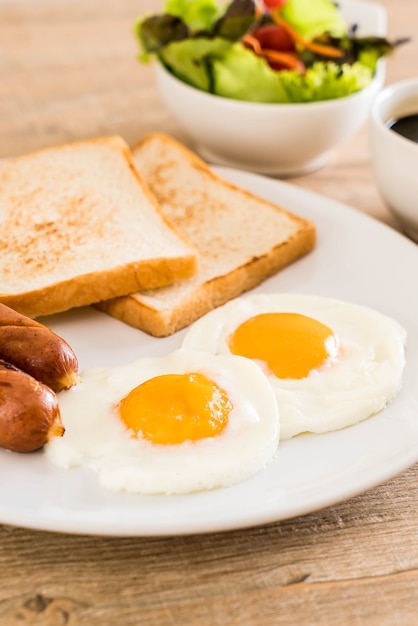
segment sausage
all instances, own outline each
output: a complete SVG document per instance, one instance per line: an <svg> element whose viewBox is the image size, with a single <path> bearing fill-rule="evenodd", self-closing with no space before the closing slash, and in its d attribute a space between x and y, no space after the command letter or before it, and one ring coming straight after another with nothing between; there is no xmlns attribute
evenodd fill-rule
<svg viewBox="0 0 418 626"><path fill-rule="evenodd" d="M12 364L46 385L56 392L74 385L79 381L78 370L78 361L72 349L67 342L45 326L11 309L5 305L0 304L0 359Z"/></svg>
<svg viewBox="0 0 418 626"><path fill-rule="evenodd" d="M14 366L0 359L0 446L15 452L31 452L40 448L54 436L62 436L64 432L56 394L48 387Z"/></svg>

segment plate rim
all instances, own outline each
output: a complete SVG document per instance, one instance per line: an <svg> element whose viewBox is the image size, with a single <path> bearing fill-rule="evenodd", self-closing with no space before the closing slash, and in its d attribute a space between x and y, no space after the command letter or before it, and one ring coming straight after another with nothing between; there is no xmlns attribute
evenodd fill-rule
<svg viewBox="0 0 418 626"><path fill-rule="evenodd" d="M388 465L373 472L360 484L353 484L345 488L341 494L322 498L307 505L300 503L281 515L273 508L268 515L248 514L246 518L239 521L233 518L229 520L221 519L218 523L211 521L180 523L176 521L160 523L138 528L138 521L119 523L109 520L98 527L96 517L86 514L80 518L74 517L70 522L66 519L39 511L36 519L29 519L27 514L4 508L0 500L0 522L29 529L85 535L123 537L122 536L148 537L155 536L173 536L224 532L269 524L311 513L347 500L391 479L418 462L418 436L411 448L399 458L396 454ZM302 204L312 205L321 204L343 217L349 216L349 222L361 225L365 224L380 236L388 238L414 255L418 255L418 246L406 237L386 224L346 204L334 200L321 194L298 187L288 182L274 179L258 174L221 166L212 166L215 172L228 180L263 197L277 195L276 203L281 205L280 194L289 195ZM289 211L299 214L298 210L290 205ZM51 465L54 472L58 469ZM319 240L317 247L322 246Z"/></svg>

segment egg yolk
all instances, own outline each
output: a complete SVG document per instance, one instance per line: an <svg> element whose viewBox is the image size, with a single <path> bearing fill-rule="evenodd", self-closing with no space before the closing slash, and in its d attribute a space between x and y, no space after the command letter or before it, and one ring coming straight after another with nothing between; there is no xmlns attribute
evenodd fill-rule
<svg viewBox="0 0 418 626"><path fill-rule="evenodd" d="M326 363L331 356L335 356L337 349L337 341L332 331L328 327L312 318L296 313L263 313L248 319L237 328L230 339L229 346L232 353L265 362L272 373L279 378L301 379L307 376L311 370L317 369Z"/></svg>
<svg viewBox="0 0 418 626"><path fill-rule="evenodd" d="M157 444L178 444L188 440L195 441L220 434L227 424L232 405L226 393L217 384L200 373L188 373L186 374L168 374L151 378L135 388L120 402L119 409L121 417L128 428L137 436L140 432L143 437Z"/></svg>

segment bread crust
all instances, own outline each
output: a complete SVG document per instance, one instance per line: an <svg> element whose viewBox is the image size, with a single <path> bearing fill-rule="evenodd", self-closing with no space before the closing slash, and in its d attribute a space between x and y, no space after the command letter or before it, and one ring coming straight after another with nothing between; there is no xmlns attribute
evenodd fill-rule
<svg viewBox="0 0 418 626"><path fill-rule="evenodd" d="M151 289L193 276L197 269L197 253L184 236L168 219L134 165L129 147L121 137L112 136L74 142L47 148L8 160L0 168L0 216L5 216L0 242L4 263L0 272L0 302L31 318L55 313L145 289ZM77 162L80 156L92 167L91 179L80 180L80 167ZM151 223L156 244L144 246L141 240L147 238ZM124 254L125 236L129 239L129 253ZM144 211L141 223L134 213ZM122 256L118 257L116 247L111 248L115 240ZM131 215L133 236L129 233ZM59 199L54 203L54 191ZM56 178L50 183L52 173ZM169 253L164 253L164 243Z"/></svg>
<svg viewBox="0 0 418 626"><path fill-rule="evenodd" d="M315 244L315 228L307 227L303 233L289 241L276 247L268 254L262 257L256 258L225 275L217 277L204 283L191 293L179 305L165 309L156 309L141 301L141 294L131 294L126 297L121 297L97 304L99 309L132 326L142 330L156 337L165 337L189 325L208 312L258 285L269 277L275 274L281 269L309 252Z"/></svg>
<svg viewBox="0 0 418 626"><path fill-rule="evenodd" d="M179 276L190 277L195 274L196 264L183 257L168 259L161 259L148 260L143 263L136 263L122 268L118 267L105 272L87 274L54 284L44 288L18 294L7 295L1 294L0 299L1 303L8 306L18 312L31 318L62 312L77 307L93 304L102 300L130 294L138 289L150 289L172 284Z"/></svg>
<svg viewBox="0 0 418 626"><path fill-rule="evenodd" d="M202 281L176 302L172 303L168 297L165 307L163 298L157 307L152 305L148 297L153 292L137 293L99 303L98 308L132 326L158 337L167 336L187 326L200 317L214 308L260 284L264 280L312 250L316 241L316 229L313 223L254 195L223 179L212 171L198 156L170 137L160 133L153 133L137 144L133 151L134 155L149 143L154 141L161 142L168 147L172 145L193 170L197 170L206 178L216 185L217 189L226 190L254 204L255 212L260 205L271 211L280 213L291 226L292 234L283 241L278 237L279 242L263 254L251 254L250 250L257 251L257 241L249 242L247 259L228 271ZM188 207L181 205L177 207L176 199L168 200L164 190L165 165L161 163L161 170L152 178L142 174L160 203L174 204L177 210L175 223L179 229ZM196 218L191 218L194 227L204 228L204 224L196 224ZM189 237L203 256L198 243ZM173 291L178 287L174 285L165 292ZM230 232L232 246L235 234ZM212 243L216 247L216 232Z"/></svg>

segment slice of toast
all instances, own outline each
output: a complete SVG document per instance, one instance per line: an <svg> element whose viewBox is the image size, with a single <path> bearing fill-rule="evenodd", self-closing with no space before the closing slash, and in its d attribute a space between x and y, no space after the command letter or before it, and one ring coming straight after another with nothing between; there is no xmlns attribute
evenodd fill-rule
<svg viewBox="0 0 418 626"><path fill-rule="evenodd" d="M156 336L166 336L186 326L207 312L256 285L288 264L310 251L315 243L315 227L311 222L296 216L221 179L197 156L168 136L156 133L148 136L133 149L134 161L138 170L153 192L166 215L199 251L199 272L191 279L178 282L171 286L142 292L100 303L99 308L131 325Z"/></svg>
<svg viewBox="0 0 418 626"><path fill-rule="evenodd" d="M115 136L72 143L50 148L5 161L0 164L0 301L30 317L50 314L136 291L158 287L193 275L197 268L197 252L165 217L154 197L135 169L129 147L121 138Z"/></svg>

